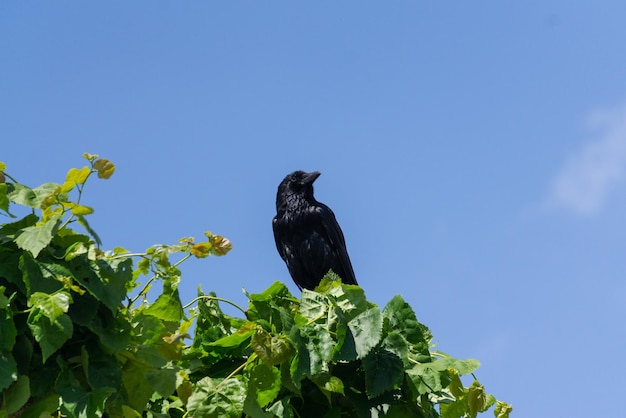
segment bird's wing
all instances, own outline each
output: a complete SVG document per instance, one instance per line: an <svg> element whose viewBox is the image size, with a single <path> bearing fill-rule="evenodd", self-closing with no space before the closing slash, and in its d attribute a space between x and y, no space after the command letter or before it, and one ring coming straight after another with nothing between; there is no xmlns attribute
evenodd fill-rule
<svg viewBox="0 0 626 418"><path fill-rule="evenodd" d="M279 230L279 223L276 217L272 219L272 224L274 235L276 247L280 255L283 260L286 260L285 247L282 242L281 239L282 236L280 231Z"/></svg>
<svg viewBox="0 0 626 418"><path fill-rule="evenodd" d="M336 250L339 263L344 271L342 272L337 272L345 284L358 284L347 252L344 236L333 212L328 206L318 202L316 209L316 211L321 218L322 223L325 229L327 235L332 245Z"/></svg>

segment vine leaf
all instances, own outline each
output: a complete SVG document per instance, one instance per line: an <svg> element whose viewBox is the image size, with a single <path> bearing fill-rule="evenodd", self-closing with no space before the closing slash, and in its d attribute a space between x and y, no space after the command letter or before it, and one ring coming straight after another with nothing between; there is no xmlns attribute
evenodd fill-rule
<svg viewBox="0 0 626 418"><path fill-rule="evenodd" d="M356 352L359 359L361 359L367 355L373 347L375 347L379 342L382 336L383 320L380 309L376 306L358 315L352 320L348 322L348 326L354 338Z"/></svg>
<svg viewBox="0 0 626 418"><path fill-rule="evenodd" d="M187 409L189 416L200 416L210 418L240 418L243 412L243 406L246 395L245 385L237 379L231 378L221 381L217 386L210 377L204 377L194 385L194 390L187 402Z"/></svg>
<svg viewBox="0 0 626 418"><path fill-rule="evenodd" d="M363 363L365 374L365 381L368 397L373 398L378 396L387 391L392 390L395 386L401 382L404 376L404 366L402 361L396 354L384 349L378 348L373 350L363 359Z"/></svg>
<svg viewBox="0 0 626 418"><path fill-rule="evenodd" d="M281 387L281 376L280 372L277 368L261 363L255 366L251 371L250 376L250 387L260 407L264 407L275 399L279 392Z"/></svg>
<svg viewBox="0 0 626 418"><path fill-rule="evenodd" d="M0 352L0 390L4 389L10 386L17 378L17 364L11 353Z"/></svg>
<svg viewBox="0 0 626 418"><path fill-rule="evenodd" d="M60 216L55 216L42 225L27 227L21 230L15 240L16 244L22 249L28 251L36 258L39 254L52 240L54 234L60 222Z"/></svg>

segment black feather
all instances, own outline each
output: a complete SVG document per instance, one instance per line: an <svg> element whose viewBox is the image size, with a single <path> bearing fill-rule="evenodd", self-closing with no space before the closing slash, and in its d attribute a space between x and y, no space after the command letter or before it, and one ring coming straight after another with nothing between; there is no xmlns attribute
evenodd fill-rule
<svg viewBox="0 0 626 418"><path fill-rule="evenodd" d="M347 251L343 234L331 209L327 206L315 200L313 193L313 182L320 176L319 172L306 173L300 170L287 175L278 188L276 203L277 214L273 219L273 228L276 245L279 253L286 264L292 278L299 288L314 289L330 269L342 278L343 283L356 285L357 283Z"/></svg>

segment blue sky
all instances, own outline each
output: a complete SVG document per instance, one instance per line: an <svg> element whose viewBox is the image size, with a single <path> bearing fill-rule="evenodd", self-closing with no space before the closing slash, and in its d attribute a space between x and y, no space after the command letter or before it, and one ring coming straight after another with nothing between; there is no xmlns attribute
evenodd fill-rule
<svg viewBox="0 0 626 418"><path fill-rule="evenodd" d="M97 209L90 222L109 249L119 245L135 251L209 230L229 237L235 247L227 257L191 261L184 267L183 298L190 301L198 286L245 305L242 287L256 293L279 279L298 292L275 248L271 228L277 184L295 169L323 172L316 184L316 198L332 207L343 229L356 275L371 300L381 305L400 293L433 332L439 349L461 358L478 358L483 364L476 374L490 392L514 405L516 417L564 417L615 416L624 398L626 285L626 220L626 5L620 0L570 2L561 0L516 2L488 0L481 2L206 2L124 1L94 2L0 2L0 157L15 178L32 187L48 181L62 182L68 168L83 165L82 153L96 153L115 162L118 170L110 180L92 182L83 201Z"/></svg>

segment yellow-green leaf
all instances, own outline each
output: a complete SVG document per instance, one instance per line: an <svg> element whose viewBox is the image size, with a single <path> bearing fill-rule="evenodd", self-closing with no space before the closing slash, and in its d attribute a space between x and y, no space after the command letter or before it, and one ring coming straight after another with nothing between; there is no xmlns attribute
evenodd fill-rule
<svg viewBox="0 0 626 418"><path fill-rule="evenodd" d="M476 413L484 411L487 404L487 396L484 389L484 386L478 383L478 381L474 381L470 387L468 393L468 402L470 409L471 413Z"/></svg>
<svg viewBox="0 0 626 418"><path fill-rule="evenodd" d="M513 411L513 407L505 402L498 401L497 403L496 401L496 406L494 409L494 415L498 418L509 418L510 413Z"/></svg>
<svg viewBox="0 0 626 418"><path fill-rule="evenodd" d="M115 169L115 165L110 161L106 159L97 159L93 164L93 168L97 170L99 178L106 179L110 178L113 173L114 173Z"/></svg>
<svg viewBox="0 0 626 418"><path fill-rule="evenodd" d="M196 257L199 258L204 258L210 255L211 253L212 244L209 242L203 242L192 245L190 248L190 252Z"/></svg>
<svg viewBox="0 0 626 418"><path fill-rule="evenodd" d="M85 166L80 169L73 168L68 171L65 182L60 189L64 192L68 192L73 189L77 185L84 184L91 172L90 167Z"/></svg>
<svg viewBox="0 0 626 418"><path fill-rule="evenodd" d="M72 204L70 209L72 213L73 214L78 216L91 214L94 212L93 208L87 206Z"/></svg>

